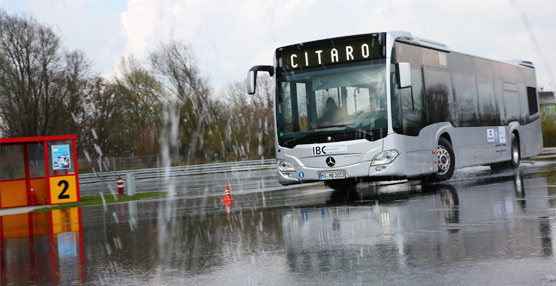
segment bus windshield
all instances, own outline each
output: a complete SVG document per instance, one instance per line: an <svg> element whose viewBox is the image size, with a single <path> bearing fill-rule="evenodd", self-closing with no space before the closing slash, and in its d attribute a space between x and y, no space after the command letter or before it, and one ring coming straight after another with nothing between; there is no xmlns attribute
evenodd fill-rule
<svg viewBox="0 0 556 286"><path fill-rule="evenodd" d="M330 140L329 135L344 134L341 140L358 139L376 137L376 132L384 133L387 128L386 99L386 70L385 59L368 61L363 63L334 68L326 68L322 69L283 75L277 78L277 95L276 114L279 143L284 146L283 142L293 142L301 138L313 138L308 142L296 142L292 144L325 142L317 138L325 136Z"/></svg>

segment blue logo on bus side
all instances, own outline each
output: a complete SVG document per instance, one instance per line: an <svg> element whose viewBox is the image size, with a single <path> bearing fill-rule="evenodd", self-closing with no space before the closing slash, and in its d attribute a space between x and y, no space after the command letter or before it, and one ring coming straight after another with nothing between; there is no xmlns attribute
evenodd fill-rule
<svg viewBox="0 0 556 286"><path fill-rule="evenodd" d="M304 172L299 172L298 176L300 177L298 178L304 178Z"/></svg>

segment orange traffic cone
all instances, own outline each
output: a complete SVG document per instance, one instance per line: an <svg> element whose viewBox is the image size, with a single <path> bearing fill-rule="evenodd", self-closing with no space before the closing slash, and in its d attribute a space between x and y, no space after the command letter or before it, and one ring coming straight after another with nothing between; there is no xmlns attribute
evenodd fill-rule
<svg viewBox="0 0 556 286"><path fill-rule="evenodd" d="M224 199L220 200L225 204L230 204L234 201L236 200L232 198L230 194L229 187L230 186L226 186L225 188L225 192Z"/></svg>

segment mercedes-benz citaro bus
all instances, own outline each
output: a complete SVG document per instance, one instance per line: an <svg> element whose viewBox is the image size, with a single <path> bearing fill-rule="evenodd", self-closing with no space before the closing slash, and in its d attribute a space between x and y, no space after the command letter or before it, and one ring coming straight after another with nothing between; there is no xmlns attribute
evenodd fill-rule
<svg viewBox="0 0 556 286"><path fill-rule="evenodd" d="M440 181L449 179L456 168L478 165L490 165L493 170L505 167L518 168L521 159L537 155L542 149L542 136L534 65L528 61L501 62L453 51L443 44L415 37L409 32L385 32L333 38L276 48L274 66L254 66L248 73L248 93L253 94L256 87L257 71L264 71L275 77L275 143L279 183L284 184L323 181L334 190L352 188L358 181L424 178Z"/></svg>

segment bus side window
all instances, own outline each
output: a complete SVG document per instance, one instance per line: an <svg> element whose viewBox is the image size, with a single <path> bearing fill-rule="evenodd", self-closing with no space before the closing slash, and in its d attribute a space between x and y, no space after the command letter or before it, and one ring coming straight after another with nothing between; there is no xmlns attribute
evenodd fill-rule
<svg viewBox="0 0 556 286"><path fill-rule="evenodd" d="M450 58L452 64L450 68L452 75L452 79L454 94L456 112L453 114L456 125L456 127L464 127L479 126L481 125L479 115L477 91L477 85L475 73L475 62L471 56L456 54L452 54Z"/></svg>
<svg viewBox="0 0 556 286"><path fill-rule="evenodd" d="M430 124L438 122L451 122L452 118L451 117L453 113L452 109L453 101L453 97L451 80L451 76L448 70L430 67L424 67L423 70L424 75L425 93L428 119L428 123Z"/></svg>
<svg viewBox="0 0 556 286"><path fill-rule="evenodd" d="M474 58L475 68L475 74L476 78L479 112L480 121L482 126L496 126L501 124L501 118L498 101L502 100L501 95L501 91L496 92L496 78L498 77L495 64L491 61L478 58Z"/></svg>
<svg viewBox="0 0 556 286"><path fill-rule="evenodd" d="M417 111L422 111L423 109L423 87L422 72L420 67L418 68L412 68L411 72L412 76L412 85L413 105L413 109Z"/></svg>
<svg viewBox="0 0 556 286"><path fill-rule="evenodd" d="M480 76L477 76L477 83L479 103L479 110L480 114L481 122L483 126L494 126L499 125L499 121L500 116L497 109L495 96L494 93L494 87L492 78Z"/></svg>
<svg viewBox="0 0 556 286"><path fill-rule="evenodd" d="M402 110L406 111L410 111L414 110L414 103L412 93L412 87L408 88L405 88L400 90L402 105Z"/></svg>
<svg viewBox="0 0 556 286"><path fill-rule="evenodd" d="M401 90L402 104L402 110L407 111L411 110L412 111L418 111L423 109L422 90L422 76L420 68L412 68L411 71L412 84L411 88L406 88Z"/></svg>

